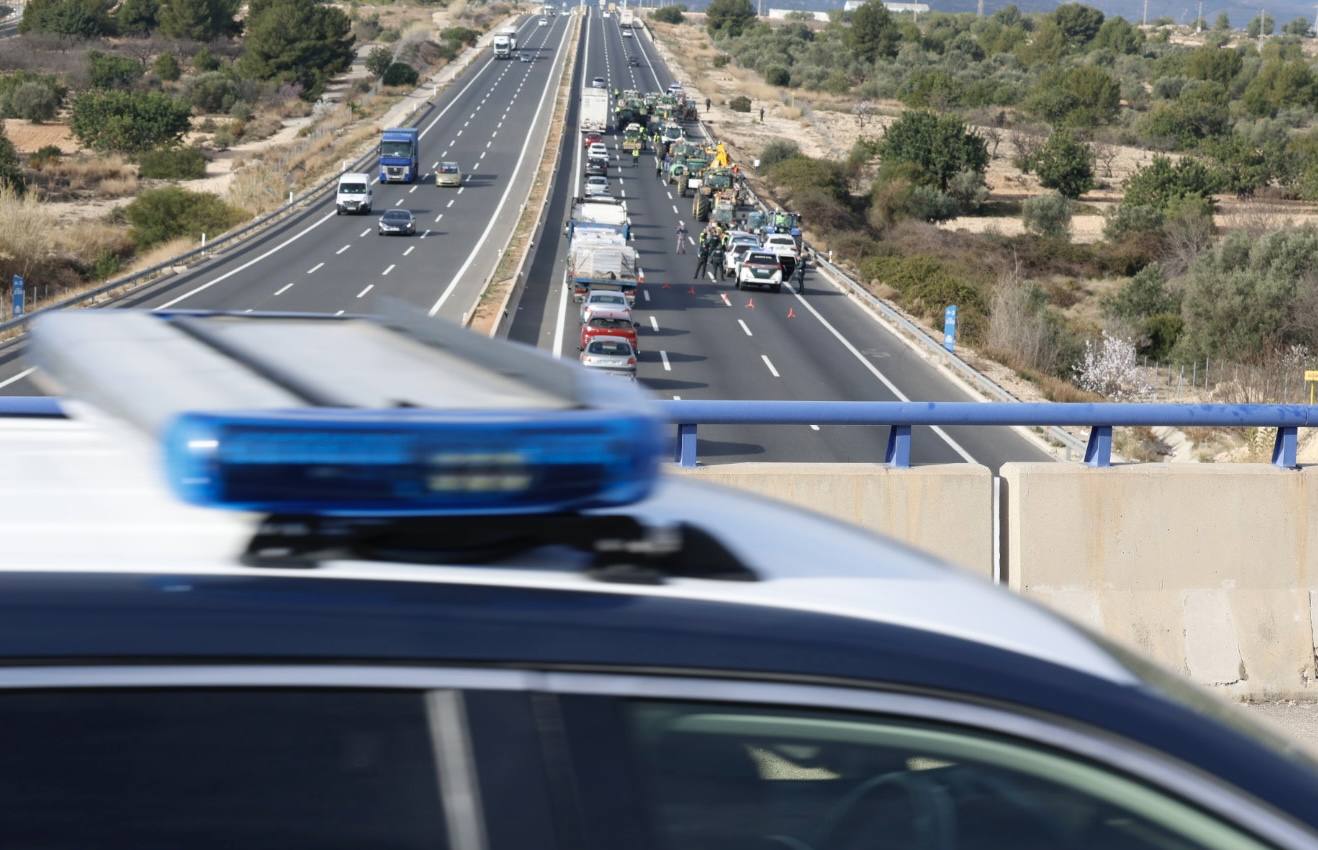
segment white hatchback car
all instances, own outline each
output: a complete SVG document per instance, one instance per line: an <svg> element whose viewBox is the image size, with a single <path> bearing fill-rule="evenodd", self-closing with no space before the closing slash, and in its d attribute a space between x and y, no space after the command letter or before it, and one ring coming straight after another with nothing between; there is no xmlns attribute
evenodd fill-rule
<svg viewBox="0 0 1318 850"><path fill-rule="evenodd" d="M587 198L600 195L609 195L609 182L607 177L600 175L594 175L587 178L584 185L584 196Z"/></svg>
<svg viewBox="0 0 1318 850"><path fill-rule="evenodd" d="M630 306L625 295L621 292L606 290L592 290L587 293L580 310L580 318L583 324L589 322L596 312L610 311L611 316L614 311L625 312L630 318Z"/></svg>
<svg viewBox="0 0 1318 850"><path fill-rule="evenodd" d="M601 142L594 142L589 146L587 153L589 157L602 157L608 160L609 156L607 146Z"/></svg>

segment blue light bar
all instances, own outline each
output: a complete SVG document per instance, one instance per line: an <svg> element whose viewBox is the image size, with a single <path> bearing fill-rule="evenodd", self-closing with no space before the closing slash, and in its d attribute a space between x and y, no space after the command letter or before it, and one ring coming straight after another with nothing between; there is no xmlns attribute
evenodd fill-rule
<svg viewBox="0 0 1318 850"><path fill-rule="evenodd" d="M633 503L647 496L656 481L664 438L659 421L643 414L612 410L438 412L414 410L369 411L312 409L304 411L244 413L185 413L173 421L165 433L166 469L171 486L182 499L196 505L271 513L376 516L545 513Z"/></svg>

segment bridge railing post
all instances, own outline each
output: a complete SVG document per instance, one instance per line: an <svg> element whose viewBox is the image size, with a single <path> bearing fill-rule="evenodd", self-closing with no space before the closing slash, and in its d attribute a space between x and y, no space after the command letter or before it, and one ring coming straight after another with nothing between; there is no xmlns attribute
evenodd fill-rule
<svg viewBox="0 0 1318 850"><path fill-rule="evenodd" d="M686 468L695 468L697 464L697 425L693 423L679 423L677 427L677 443L675 449L675 460L679 466Z"/></svg>
<svg viewBox="0 0 1318 850"><path fill-rule="evenodd" d="M885 463L895 468L910 468L911 438L912 429L910 425L891 425L889 430L885 455Z"/></svg>
<svg viewBox="0 0 1318 850"><path fill-rule="evenodd" d="M1084 463L1089 466L1099 468L1109 467L1111 463L1112 439L1112 425L1096 425L1091 427L1089 439L1085 449Z"/></svg>
<svg viewBox="0 0 1318 850"><path fill-rule="evenodd" d="M1276 466L1283 468L1292 469L1298 467L1297 457L1298 427L1278 427L1272 454L1272 463Z"/></svg>

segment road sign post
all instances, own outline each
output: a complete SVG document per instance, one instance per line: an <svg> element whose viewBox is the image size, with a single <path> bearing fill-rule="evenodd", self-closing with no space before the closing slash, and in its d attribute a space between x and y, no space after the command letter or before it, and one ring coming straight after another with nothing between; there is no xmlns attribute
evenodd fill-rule
<svg viewBox="0 0 1318 850"><path fill-rule="evenodd" d="M24 278L20 275L15 274L12 280L12 317L17 318L24 315L25 299L25 291Z"/></svg>
<svg viewBox="0 0 1318 850"><path fill-rule="evenodd" d="M1315 405L1315 385L1318 384L1318 370L1306 370L1304 373L1304 378L1309 390L1310 405Z"/></svg>
<svg viewBox="0 0 1318 850"><path fill-rule="evenodd" d="M953 352L955 347L955 343L957 323L957 311L958 309L956 305L949 305L945 308L944 321L944 330L943 347L949 352Z"/></svg>

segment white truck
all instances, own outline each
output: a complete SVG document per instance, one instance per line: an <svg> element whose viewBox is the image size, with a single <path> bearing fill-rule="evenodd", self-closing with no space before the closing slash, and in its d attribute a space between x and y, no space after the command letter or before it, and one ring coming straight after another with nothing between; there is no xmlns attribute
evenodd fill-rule
<svg viewBox="0 0 1318 850"><path fill-rule="evenodd" d="M580 109L580 127L583 132L608 132L611 128L612 111L611 106L611 93L606 89L589 87L582 90Z"/></svg>
<svg viewBox="0 0 1318 850"><path fill-rule="evenodd" d="M632 9L624 7L619 10L618 20L620 28L625 29L632 29L634 21L634 13Z"/></svg>
<svg viewBox="0 0 1318 850"><path fill-rule="evenodd" d="M514 58L517 47L517 29L509 27L498 31L493 40L493 51L496 59L509 59Z"/></svg>
<svg viewBox="0 0 1318 850"><path fill-rule="evenodd" d="M576 300L581 301L590 289L603 287L622 291L632 302L638 283L643 281L637 262L637 252L627 244L630 237L630 223L625 202L609 198L578 198L573 201L566 229L569 245L565 274L565 284L570 287Z"/></svg>

